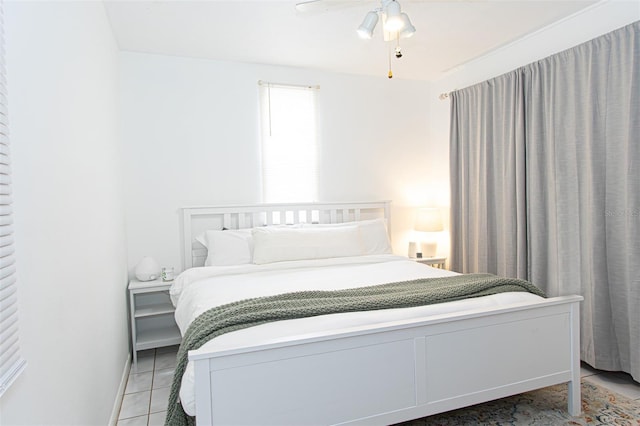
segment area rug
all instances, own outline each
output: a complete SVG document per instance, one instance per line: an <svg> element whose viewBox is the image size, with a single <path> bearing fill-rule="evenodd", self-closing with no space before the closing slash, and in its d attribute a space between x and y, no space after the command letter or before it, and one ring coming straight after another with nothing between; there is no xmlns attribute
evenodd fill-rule
<svg viewBox="0 0 640 426"><path fill-rule="evenodd" d="M573 425L582 425L586 426L601 425L640 426L640 401L630 399L590 382L583 380L581 384L582 415L575 417L570 416L567 410L567 385L557 385L457 410L402 423L401 426L442 426L487 425L495 426L510 425Z"/></svg>

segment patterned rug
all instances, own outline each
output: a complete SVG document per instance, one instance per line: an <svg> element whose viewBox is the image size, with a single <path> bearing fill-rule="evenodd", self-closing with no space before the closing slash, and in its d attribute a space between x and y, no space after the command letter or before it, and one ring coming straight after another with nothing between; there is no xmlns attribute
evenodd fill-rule
<svg viewBox="0 0 640 426"><path fill-rule="evenodd" d="M557 385L461 409L402 423L401 426L441 426L486 425L496 426L509 425L583 425L588 426L603 425L640 426L640 402L612 392L605 388L583 380L581 384L582 396L582 415L577 417L570 416L567 411L567 385Z"/></svg>

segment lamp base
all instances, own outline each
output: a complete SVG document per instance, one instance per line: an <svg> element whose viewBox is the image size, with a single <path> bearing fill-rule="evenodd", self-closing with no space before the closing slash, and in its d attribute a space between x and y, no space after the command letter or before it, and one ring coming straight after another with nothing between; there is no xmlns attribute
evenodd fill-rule
<svg viewBox="0 0 640 426"><path fill-rule="evenodd" d="M422 242L421 247L422 257L435 257L437 252L437 242Z"/></svg>

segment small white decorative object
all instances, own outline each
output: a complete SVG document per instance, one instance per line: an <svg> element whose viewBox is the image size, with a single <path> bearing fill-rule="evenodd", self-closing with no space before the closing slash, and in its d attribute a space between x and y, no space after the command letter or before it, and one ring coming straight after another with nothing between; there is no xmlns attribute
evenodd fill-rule
<svg viewBox="0 0 640 426"><path fill-rule="evenodd" d="M135 274L138 280L143 281L149 281L157 279L159 275L160 271L160 267L158 263L151 257L147 256L142 259L137 265L135 270Z"/></svg>

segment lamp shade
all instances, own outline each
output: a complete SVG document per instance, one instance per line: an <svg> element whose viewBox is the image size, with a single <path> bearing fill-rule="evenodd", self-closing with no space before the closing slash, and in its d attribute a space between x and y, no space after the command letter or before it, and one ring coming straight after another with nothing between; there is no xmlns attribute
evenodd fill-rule
<svg viewBox="0 0 640 426"><path fill-rule="evenodd" d="M361 25L358 27L357 32L360 37L364 39L371 39L373 36L373 32L375 28L378 21L378 13L371 11L365 17Z"/></svg>
<svg viewBox="0 0 640 426"><path fill-rule="evenodd" d="M414 230L422 232L438 232L443 230L443 224L442 217L440 209L436 208L422 208L418 210Z"/></svg>
<svg viewBox="0 0 640 426"><path fill-rule="evenodd" d="M157 279L159 276L160 271L160 267L158 263L152 258L147 256L142 259L138 264L135 269L136 278L141 281L149 281Z"/></svg>
<svg viewBox="0 0 640 426"><path fill-rule="evenodd" d="M388 3L384 9L386 17L384 23L385 31L392 32L398 32L402 30L405 23L401 15L401 9L400 5L397 1L393 0Z"/></svg>
<svg viewBox="0 0 640 426"><path fill-rule="evenodd" d="M412 24L407 14L402 12L401 17L404 23L403 28L400 33L400 38L407 38L411 37L415 34L416 30L414 26Z"/></svg>

